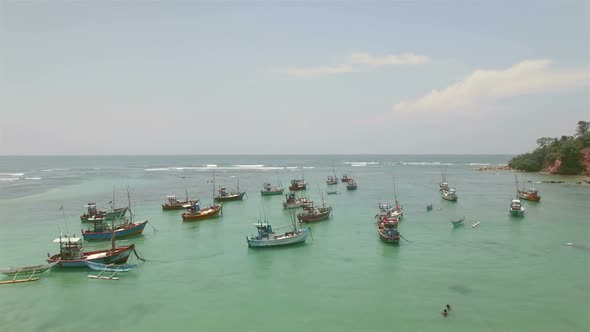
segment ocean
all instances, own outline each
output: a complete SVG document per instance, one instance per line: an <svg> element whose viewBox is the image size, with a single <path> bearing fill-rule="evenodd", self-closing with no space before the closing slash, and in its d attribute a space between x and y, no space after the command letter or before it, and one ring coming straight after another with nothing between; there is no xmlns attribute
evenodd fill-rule
<svg viewBox="0 0 590 332"><path fill-rule="evenodd" d="M116 241L121 245L133 243L146 262L129 259L139 267L128 273L120 273L118 282L88 279L89 269L52 269L35 282L0 286L0 331L412 331L590 331L590 186L575 184L580 178L518 172L519 182L538 188L543 198L540 203L525 202L526 214L522 219L509 216L508 206L515 193L514 173L506 171L478 171L479 166L506 164L511 155L344 155L248 156L134 156L0 157L0 267L37 265L59 249L52 241L62 233L81 233L80 215L89 201L106 210L115 190L115 206L126 206L128 189L136 219L150 220L142 236ZM290 213L282 208L283 196L260 196L263 181L288 185L291 179L303 177L310 182L305 194L318 204L323 199L334 209L331 219L311 225L313 237L304 244L282 248L248 249L245 238L255 232L254 222L266 219L276 228L290 224ZM198 222L183 223L179 211L161 211L167 195L199 197L205 205L212 201L213 175L217 184L234 190L237 185L248 194L244 201L224 203L222 217ZM393 201L395 181L395 193L405 211L399 229L403 237L398 247L380 242L375 221L379 201ZM346 172L358 181L358 190L349 192L341 182L338 195L326 195L326 179L334 169L339 178ZM442 200L437 189L443 172L460 197L456 203ZM466 216L466 227L452 228L451 219ZM110 243L88 242L85 249L108 248ZM440 313L447 302L453 308L446 319ZM565 180L560 184L537 183L546 180ZM433 211L426 211L427 204L433 204Z"/></svg>

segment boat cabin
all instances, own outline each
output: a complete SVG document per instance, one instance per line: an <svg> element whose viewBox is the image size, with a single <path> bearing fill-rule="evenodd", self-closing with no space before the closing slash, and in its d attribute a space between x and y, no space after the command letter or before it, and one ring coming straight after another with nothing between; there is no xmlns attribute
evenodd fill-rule
<svg viewBox="0 0 590 332"><path fill-rule="evenodd" d="M270 235L273 234L272 226L270 224L266 223L258 223L253 225L258 229L258 239L269 238L270 238Z"/></svg>
<svg viewBox="0 0 590 332"><path fill-rule="evenodd" d="M65 235L55 239L51 242L60 244L60 249L59 260L74 260L83 258L83 249L82 238L72 237Z"/></svg>
<svg viewBox="0 0 590 332"><path fill-rule="evenodd" d="M219 187L218 192L220 197L224 197L228 195L228 194L225 187Z"/></svg>
<svg viewBox="0 0 590 332"><path fill-rule="evenodd" d="M263 189L266 191L271 191L272 189L271 183L265 182L263 186Z"/></svg>
<svg viewBox="0 0 590 332"><path fill-rule="evenodd" d="M96 203L89 203L84 207L87 208L87 214L90 216L94 216L98 214L96 206Z"/></svg>
<svg viewBox="0 0 590 332"><path fill-rule="evenodd" d="M176 197L175 195L171 195L167 196L168 205L175 205L179 204L179 202Z"/></svg>
<svg viewBox="0 0 590 332"><path fill-rule="evenodd" d="M518 199L512 199L511 204L511 209L516 210L520 210L522 205L520 200Z"/></svg>
<svg viewBox="0 0 590 332"><path fill-rule="evenodd" d="M295 203L296 200L295 195L296 194L291 193L286 195L285 194L286 203Z"/></svg>

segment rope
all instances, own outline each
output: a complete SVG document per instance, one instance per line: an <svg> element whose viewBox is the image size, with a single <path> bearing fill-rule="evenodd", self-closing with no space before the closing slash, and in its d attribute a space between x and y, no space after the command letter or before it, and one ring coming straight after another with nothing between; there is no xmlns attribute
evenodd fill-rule
<svg viewBox="0 0 590 332"><path fill-rule="evenodd" d="M140 256L134 247L133 251L137 259L143 261L143 262L147 262L147 260Z"/></svg>
<svg viewBox="0 0 590 332"><path fill-rule="evenodd" d="M399 233L400 237L407 241L411 243L413 243L413 242L407 239L400 234L402 233Z"/></svg>
<svg viewBox="0 0 590 332"><path fill-rule="evenodd" d="M148 223L154 230L154 234L156 234L156 232L160 231L152 225L151 222L148 221Z"/></svg>

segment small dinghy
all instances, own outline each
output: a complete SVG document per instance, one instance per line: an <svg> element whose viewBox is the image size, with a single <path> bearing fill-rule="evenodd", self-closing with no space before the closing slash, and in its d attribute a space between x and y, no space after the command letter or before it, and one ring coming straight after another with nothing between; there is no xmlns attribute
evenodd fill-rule
<svg viewBox="0 0 590 332"><path fill-rule="evenodd" d="M121 272L127 272L131 270L136 267L136 264L127 264L119 265L109 264L105 264L90 262L86 262L89 267L94 270L100 271L99 275L88 275L88 277L92 279L109 280L119 280L119 277L115 277L115 274ZM104 276L102 275L106 272L112 272L112 274Z"/></svg>
<svg viewBox="0 0 590 332"><path fill-rule="evenodd" d="M451 222L454 227L459 227L464 225L465 217L463 217L461 218L456 220L452 220Z"/></svg>

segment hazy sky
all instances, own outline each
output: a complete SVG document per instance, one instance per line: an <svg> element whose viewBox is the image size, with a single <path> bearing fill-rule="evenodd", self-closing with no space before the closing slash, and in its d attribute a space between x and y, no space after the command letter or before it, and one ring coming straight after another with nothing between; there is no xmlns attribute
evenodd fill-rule
<svg viewBox="0 0 590 332"><path fill-rule="evenodd" d="M537 137L573 134L578 120L590 120L590 7L588 1L300 1L296 2L188 1L121 2L107 1L0 1L0 154L241 154L392 153L518 153L534 148Z"/></svg>

